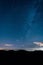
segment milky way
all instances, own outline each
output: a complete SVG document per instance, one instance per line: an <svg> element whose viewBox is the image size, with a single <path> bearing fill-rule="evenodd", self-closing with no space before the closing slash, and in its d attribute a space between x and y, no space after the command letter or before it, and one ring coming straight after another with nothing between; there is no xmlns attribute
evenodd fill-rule
<svg viewBox="0 0 43 65"><path fill-rule="evenodd" d="M6 43L10 44L8 43L13 44L19 45L17 46L19 47L20 45L20 48L23 44L23 48L25 44L26 47L34 47L33 41L34 42L39 41L43 41L43 0L3 0L5 1L1 0L0 1L0 44L5 44L3 43L8 44Z"/></svg>

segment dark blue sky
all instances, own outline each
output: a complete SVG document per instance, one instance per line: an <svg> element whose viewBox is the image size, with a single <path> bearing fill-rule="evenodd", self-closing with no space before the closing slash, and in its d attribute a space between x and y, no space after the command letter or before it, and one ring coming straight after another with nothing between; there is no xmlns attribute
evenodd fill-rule
<svg viewBox="0 0 43 65"><path fill-rule="evenodd" d="M36 41L43 41L43 0L0 0L0 43L5 43L18 44L16 45L21 44L28 44L30 48L31 47L33 46L33 42Z"/></svg>

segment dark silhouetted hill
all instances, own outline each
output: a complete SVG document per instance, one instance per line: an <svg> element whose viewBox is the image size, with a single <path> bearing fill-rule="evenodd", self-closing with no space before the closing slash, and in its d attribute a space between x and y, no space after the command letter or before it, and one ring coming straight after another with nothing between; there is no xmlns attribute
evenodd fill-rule
<svg viewBox="0 0 43 65"><path fill-rule="evenodd" d="M30 63L34 64L33 63L37 64L37 62L40 63L38 62L43 61L42 58L43 60L43 51L31 51L19 50L18 51L10 50L9 51L1 50L0 53L0 59L6 62L6 61L11 63L15 63L14 64L18 62L22 62L20 63L24 62L24 63L28 62L28 64L32 64Z"/></svg>

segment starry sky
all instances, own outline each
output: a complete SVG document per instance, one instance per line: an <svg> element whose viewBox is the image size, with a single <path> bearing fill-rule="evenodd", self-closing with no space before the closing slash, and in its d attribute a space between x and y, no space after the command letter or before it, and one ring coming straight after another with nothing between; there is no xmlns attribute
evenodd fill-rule
<svg viewBox="0 0 43 65"><path fill-rule="evenodd" d="M40 42L39 41L43 42L43 0L0 0L0 44L5 44L3 43L7 44L5 43L11 44L9 43L13 44L18 45L19 48L19 45L25 45L27 47L34 47L33 41L34 42L38 42L36 41Z"/></svg>

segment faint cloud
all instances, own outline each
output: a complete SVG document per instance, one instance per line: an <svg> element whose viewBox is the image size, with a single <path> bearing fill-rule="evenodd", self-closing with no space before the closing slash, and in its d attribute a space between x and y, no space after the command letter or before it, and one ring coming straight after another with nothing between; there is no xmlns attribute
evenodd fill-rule
<svg viewBox="0 0 43 65"><path fill-rule="evenodd" d="M4 44L4 46L9 46L7 47L12 46L13 46L13 44Z"/></svg>
<svg viewBox="0 0 43 65"><path fill-rule="evenodd" d="M43 46L43 43L41 42L32 42L35 44L39 46Z"/></svg>

